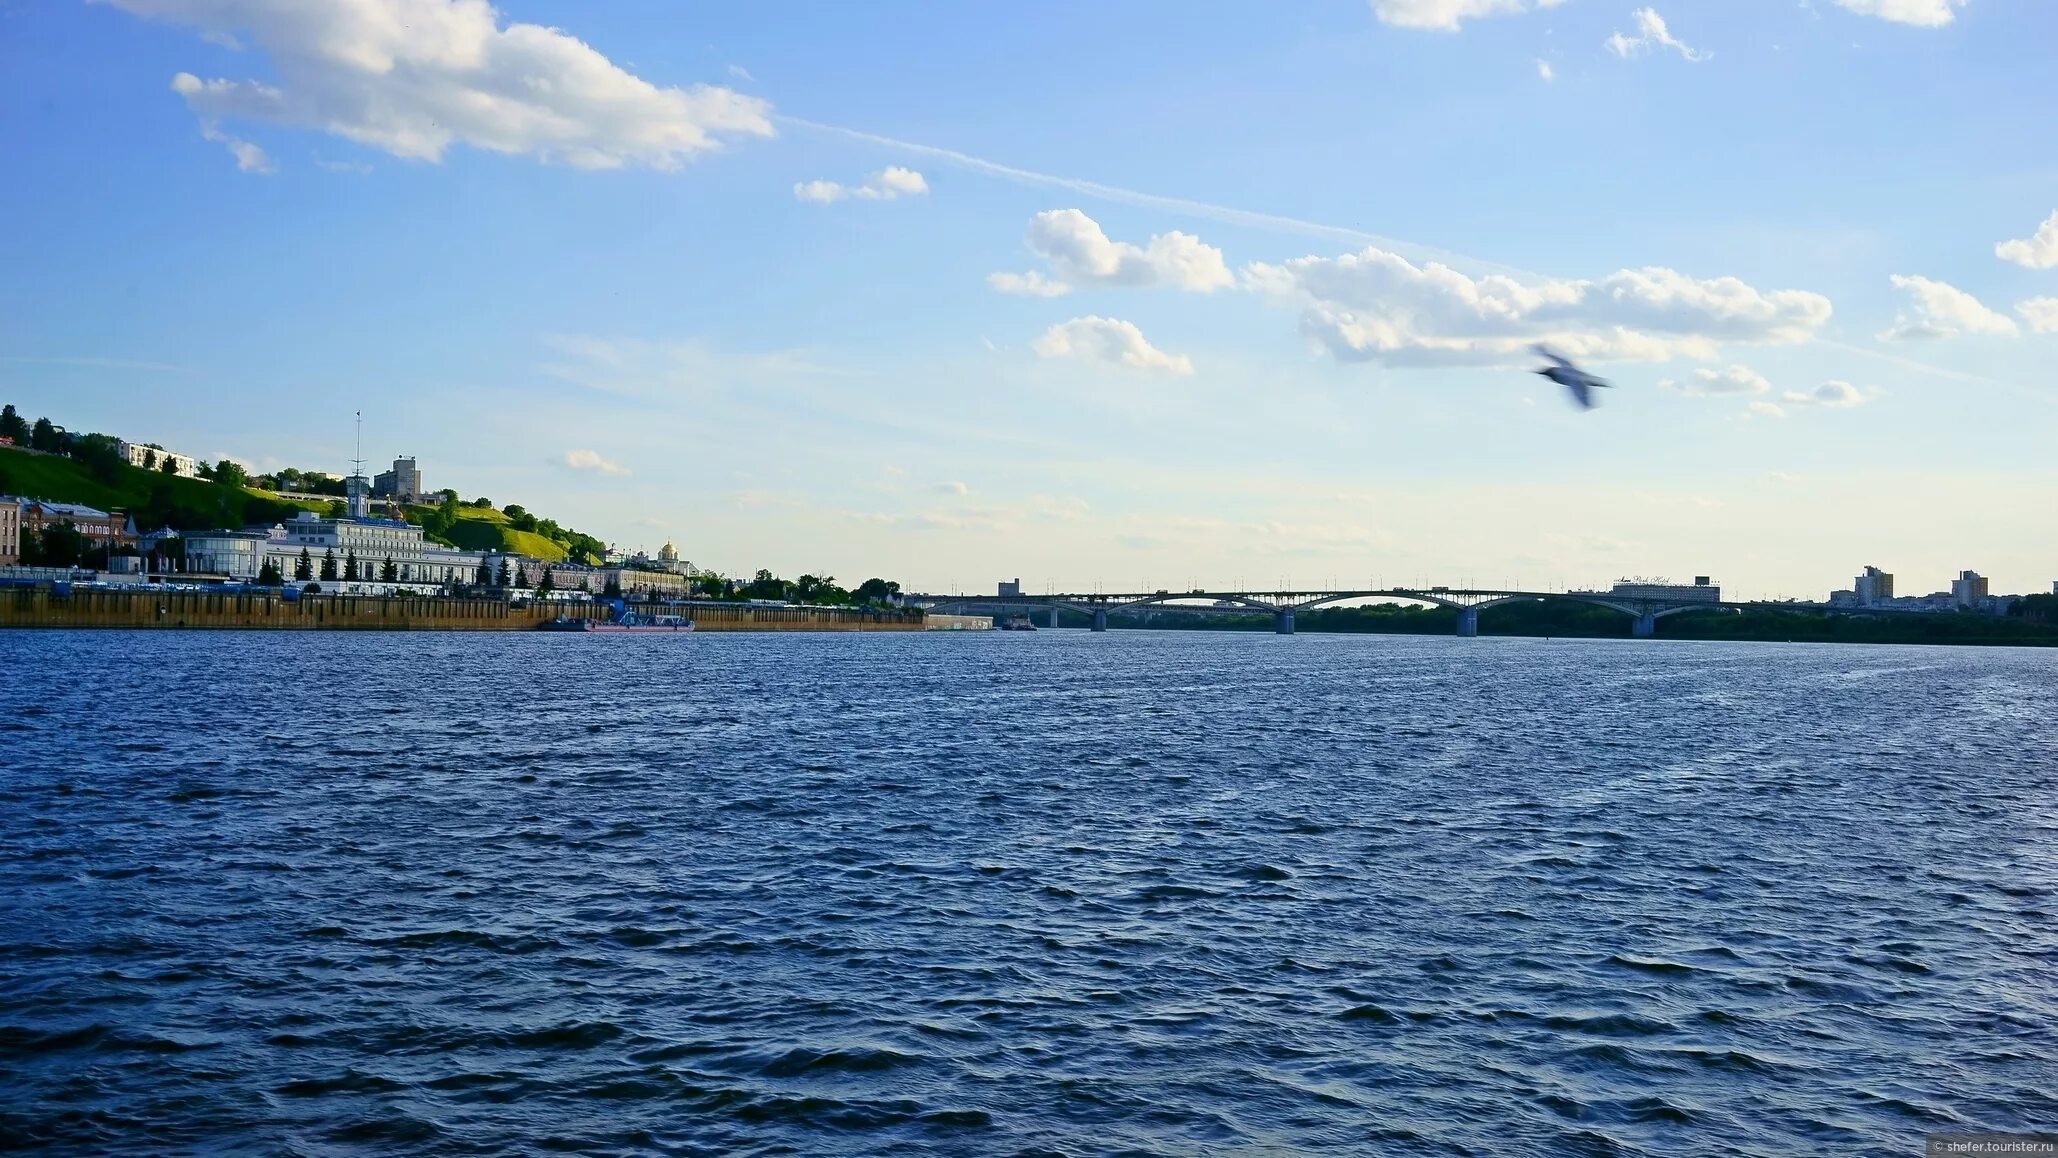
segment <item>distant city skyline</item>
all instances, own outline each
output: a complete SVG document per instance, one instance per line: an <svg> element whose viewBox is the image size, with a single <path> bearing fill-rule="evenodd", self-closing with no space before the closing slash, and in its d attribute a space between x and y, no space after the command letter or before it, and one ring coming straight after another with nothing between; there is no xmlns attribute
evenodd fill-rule
<svg viewBox="0 0 2058 1158"><path fill-rule="evenodd" d="M1716 576L1730 598L1821 597L1873 563L1923 595L1978 573L1996 594L2052 591L2058 560L2046 513L2057 504L2058 165L2043 152L2058 8L1991 1L1486 4L1455 0L822 7L799 19L658 5L398 0L327 7L211 0L111 0L0 12L0 143L20 179L0 187L0 392L28 415L251 466L348 472L359 409L367 461L415 458L431 485L522 504L634 550L669 541L714 570L892 576L912 589L977 591L1019 574L1024 589L1605 584L1625 575ZM1549 340L1617 384L1589 414L1528 373L1532 341Z"/></svg>

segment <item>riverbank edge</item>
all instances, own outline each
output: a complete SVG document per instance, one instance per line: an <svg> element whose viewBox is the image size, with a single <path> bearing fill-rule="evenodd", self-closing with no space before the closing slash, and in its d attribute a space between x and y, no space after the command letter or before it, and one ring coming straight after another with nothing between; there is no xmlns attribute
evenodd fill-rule
<svg viewBox="0 0 2058 1158"><path fill-rule="evenodd" d="M533 631L552 619L606 619L609 612L605 604L586 602L527 602L475 598L303 595L290 600L275 592L73 590L67 594L49 590L0 591L0 629L60 630L97 629L204 630ZM925 622L921 612L740 604L630 605L638 614L688 614L699 631L921 631Z"/></svg>

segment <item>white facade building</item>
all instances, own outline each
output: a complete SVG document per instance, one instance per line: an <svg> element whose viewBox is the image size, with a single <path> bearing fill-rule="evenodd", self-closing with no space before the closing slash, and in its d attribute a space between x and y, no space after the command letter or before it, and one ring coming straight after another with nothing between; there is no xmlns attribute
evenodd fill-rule
<svg viewBox="0 0 2058 1158"><path fill-rule="evenodd" d="M175 474L185 477L199 477L199 462L192 457L156 447L117 440L116 449L129 465L143 469L162 470L165 462L172 462Z"/></svg>
<svg viewBox="0 0 2058 1158"><path fill-rule="evenodd" d="M493 552L469 551L427 542L420 527L396 520L335 518L304 511L287 522L267 528L190 533L184 537L188 570L253 582L269 561L287 582L345 582L350 561L355 561L358 580L380 581L389 560L394 564L395 582L440 585L475 583L481 563L491 560L495 572L504 557L512 568L519 560ZM335 578L324 581L322 574L325 559L334 560ZM299 578L298 567L304 552L309 566L309 578Z"/></svg>

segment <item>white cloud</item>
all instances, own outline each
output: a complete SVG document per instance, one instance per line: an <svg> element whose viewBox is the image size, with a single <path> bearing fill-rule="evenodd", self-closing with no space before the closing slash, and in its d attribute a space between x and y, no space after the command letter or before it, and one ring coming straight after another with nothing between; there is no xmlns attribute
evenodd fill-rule
<svg viewBox="0 0 2058 1158"><path fill-rule="evenodd" d="M275 170L270 158L260 146L220 131L212 121L202 121L200 129L202 137L209 141L223 144L236 161L239 171L260 174L272 174Z"/></svg>
<svg viewBox="0 0 2058 1158"><path fill-rule="evenodd" d="M768 102L717 86L661 87L637 78L573 36L538 24L501 23L485 0L329 0L312 4L289 0L103 0L135 14L180 23L217 37L241 34L268 54L277 81L204 79L180 72L172 85L202 122L242 119L327 131L408 159L440 161L452 143L593 169L639 165L668 170L722 145L727 137L773 135Z"/></svg>
<svg viewBox="0 0 2058 1158"><path fill-rule="evenodd" d="M1955 16L1955 10L1968 4L1970 0L1832 0L1840 7L1857 14L1873 16L1892 22L1924 27L1939 27L1950 24Z"/></svg>
<svg viewBox="0 0 2058 1158"><path fill-rule="evenodd" d="M1555 80L1555 70L1549 61L1540 58L1535 61L1539 78L1548 84Z"/></svg>
<svg viewBox="0 0 2058 1158"><path fill-rule="evenodd" d="M1770 402L1754 401L1746 408L1746 417L1758 417L1781 418L1786 417L1786 412L1779 406Z"/></svg>
<svg viewBox="0 0 2058 1158"><path fill-rule="evenodd" d="M2058 211L2054 211L2039 227L2031 238L2005 241L1996 245L1995 252L1999 258L2030 269L2041 270L2058 267Z"/></svg>
<svg viewBox="0 0 2058 1158"><path fill-rule="evenodd" d="M1772 388L1768 380L1755 371L1741 364L1733 364L1722 370L1704 368L1696 370L1690 380L1684 384L1666 383L1688 394L1714 395L1731 394L1760 395L1769 393Z"/></svg>
<svg viewBox="0 0 2058 1158"><path fill-rule="evenodd" d="M1135 286L1161 284L1197 292L1210 292L1235 283L1219 249L1201 242L1196 236L1176 231L1152 236L1145 246L1110 240L1097 222L1078 209L1041 211L1033 217L1026 231L1026 243L1069 284Z"/></svg>
<svg viewBox="0 0 2058 1158"><path fill-rule="evenodd" d="M796 184L793 192L800 201L828 204L848 198L862 200L894 200L904 196L926 195L929 191L925 178L916 170L895 166L891 166L868 178L864 184L849 186L826 180L814 180Z"/></svg>
<svg viewBox="0 0 2058 1158"><path fill-rule="evenodd" d="M1877 336L1884 341L1924 340L1955 337L1964 334L2014 336L2019 330L2012 320L1990 309L1968 293L1948 284L1919 276L1892 275L1891 283L1910 297L1909 307L1898 314L1893 326Z"/></svg>
<svg viewBox="0 0 2058 1158"><path fill-rule="evenodd" d="M1617 55L1626 59L1638 55L1653 48L1670 48L1676 50L1688 62L1701 62L1710 58L1712 53L1698 52L1676 38L1671 34L1664 18L1653 9L1646 7L1634 11L1632 17L1638 34L1632 37L1619 31L1612 34L1605 43L1606 47Z"/></svg>
<svg viewBox="0 0 2058 1158"><path fill-rule="evenodd" d="M746 67L732 64L727 67L727 72L731 76L746 82L755 83L756 79Z"/></svg>
<svg viewBox="0 0 2058 1158"><path fill-rule="evenodd" d="M1506 14L1518 14L1528 10L1524 0L1369 0L1373 13L1382 23L1399 27L1457 32L1463 20ZM1563 0L1536 0L1536 8L1545 9L1557 6Z"/></svg>
<svg viewBox="0 0 2058 1158"><path fill-rule="evenodd" d="M607 475L629 475L629 470L603 457L595 451L588 449L575 449L566 451L562 461L566 466L576 470L589 471Z"/></svg>
<svg viewBox="0 0 2058 1158"><path fill-rule="evenodd" d="M1711 357L1719 342L1783 343L1807 340L1827 321L1833 309L1827 297L1798 290L1762 292L1734 278L1701 280L1664 268L1625 269L1598 280L1547 279L1524 281L1498 274L1475 278L1436 262L1418 266L1393 253L1370 247L1334 258L1304 257L1273 265L1255 262L1243 271L1247 288L1303 305L1301 330L1342 361L1379 361L1391 364L1495 364L1529 360L1529 345L1546 340L1576 358L1663 360L1676 356Z"/></svg>
<svg viewBox="0 0 2058 1158"><path fill-rule="evenodd" d="M1831 380L1808 392L1787 391L1781 399L1788 405L1817 406L1840 409L1857 407L1871 400L1871 395L1848 382Z"/></svg>
<svg viewBox="0 0 2058 1158"><path fill-rule="evenodd" d="M2038 297L2019 302L2015 308L2017 313L2023 317L2032 331L2038 333L2058 333L2058 297Z"/></svg>
<svg viewBox="0 0 2058 1158"><path fill-rule="evenodd" d="M968 485L961 481L946 481L935 484L933 488L936 492L961 496L969 494Z"/></svg>
<svg viewBox="0 0 2058 1158"><path fill-rule="evenodd" d="M1055 325L1034 341L1032 347L1039 356L1046 358L1069 358L1115 363L1133 368L1188 376L1193 370L1190 359L1183 355L1170 355L1151 345L1135 325L1127 321L1097 316L1083 316Z"/></svg>
<svg viewBox="0 0 2058 1158"><path fill-rule="evenodd" d="M1049 278L1038 271L1031 270L1023 273L997 272L988 275L986 282L998 292L1020 296L1043 297L1058 297L1070 292L1070 286L1064 282Z"/></svg>

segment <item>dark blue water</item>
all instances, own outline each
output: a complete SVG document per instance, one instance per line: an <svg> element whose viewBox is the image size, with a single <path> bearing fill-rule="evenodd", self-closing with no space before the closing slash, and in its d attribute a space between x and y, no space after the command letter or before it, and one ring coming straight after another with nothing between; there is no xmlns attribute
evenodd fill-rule
<svg viewBox="0 0 2058 1158"><path fill-rule="evenodd" d="M1926 1131L2050 1127L2058 1104L2058 656L2022 651L1191 634L639 637L15 632L0 637L0 1143L79 1153L1215 1154L1917 1154Z"/></svg>

